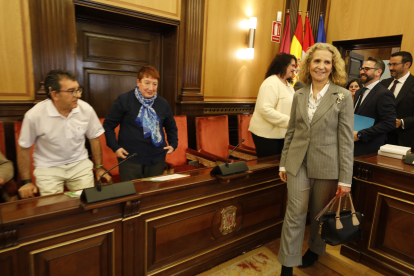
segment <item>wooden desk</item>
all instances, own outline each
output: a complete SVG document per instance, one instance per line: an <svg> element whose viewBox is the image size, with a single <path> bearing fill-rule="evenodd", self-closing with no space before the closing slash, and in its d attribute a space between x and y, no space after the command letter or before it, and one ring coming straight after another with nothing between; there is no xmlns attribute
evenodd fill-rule
<svg viewBox="0 0 414 276"><path fill-rule="evenodd" d="M341 253L349 258L368 266L385 275L414 275L414 166L404 164L401 160L371 154L355 158L354 169L354 184L356 188L354 200L356 210L362 212L365 216L363 227L363 240L356 243L352 243L342 246Z"/></svg>
<svg viewBox="0 0 414 276"><path fill-rule="evenodd" d="M65 195L61 194L23 200L0 205L0 270L2 276L11 275L170 275L194 275L210 268L253 248L279 238L286 206L286 185L279 180L278 171L279 161L275 158L266 158L247 162L251 171L246 177L232 179L227 183L209 175L210 169L201 169L188 172L191 176L187 178L171 181L155 183L135 180L136 195L84 206L79 199L72 199ZM236 208L235 225L231 232L225 235L220 231L223 209L232 205ZM230 220L228 214L224 222Z"/></svg>

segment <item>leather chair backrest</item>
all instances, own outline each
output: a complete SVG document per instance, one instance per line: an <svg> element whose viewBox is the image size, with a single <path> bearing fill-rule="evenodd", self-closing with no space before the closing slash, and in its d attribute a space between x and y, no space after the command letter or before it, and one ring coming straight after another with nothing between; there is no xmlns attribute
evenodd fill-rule
<svg viewBox="0 0 414 276"><path fill-rule="evenodd" d="M101 146L102 152L102 163L105 169L107 170L113 167L118 164L118 160L115 153L112 150L112 149L107 146L105 134L102 134L99 138ZM115 183L120 182L119 167L115 167L110 173L111 173L113 182ZM118 137L120 126L118 125L115 129L116 138L118 139ZM104 121L104 118L99 118L99 119L102 125Z"/></svg>
<svg viewBox="0 0 414 276"><path fill-rule="evenodd" d="M252 114L239 114L238 117L238 139L239 143L242 139L246 139L245 140L242 144L252 148L255 148L255 144L254 144L251 132L248 130L249 128L250 121L252 117Z"/></svg>
<svg viewBox="0 0 414 276"><path fill-rule="evenodd" d="M187 164L186 151L188 147L188 143L187 120L187 116L185 115L180 115L178 116L174 116L176 123L178 131L178 146L173 153L169 154L167 154L166 158L166 162L173 164L174 166L178 166L182 165ZM167 139L167 135L165 134L166 139ZM166 141L167 143L168 145L168 141Z"/></svg>
<svg viewBox="0 0 414 276"><path fill-rule="evenodd" d="M32 182L35 186L36 184L36 180L33 174L34 169L35 169L34 165L33 154L35 147L35 143L31 146L30 153L30 159L31 165L30 170ZM21 130L22 124L22 122L16 122L14 123L15 137L16 151L18 150L19 146L18 142ZM18 183L20 183L21 177L19 173L18 178Z"/></svg>
<svg viewBox="0 0 414 276"><path fill-rule="evenodd" d="M222 116L200 117L196 117L196 126L197 146L197 150L203 149L205 151L227 159L228 154L229 136L228 119L228 115Z"/></svg>

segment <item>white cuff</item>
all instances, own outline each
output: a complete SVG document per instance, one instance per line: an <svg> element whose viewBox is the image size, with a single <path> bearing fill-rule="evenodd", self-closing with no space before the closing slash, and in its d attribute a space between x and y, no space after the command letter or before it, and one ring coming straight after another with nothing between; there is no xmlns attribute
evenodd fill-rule
<svg viewBox="0 0 414 276"><path fill-rule="evenodd" d="M402 118L401 121L401 125L402 129L406 129L404 127L404 122Z"/></svg>
<svg viewBox="0 0 414 276"><path fill-rule="evenodd" d="M283 172L287 172L286 171L285 167L279 167L279 171Z"/></svg>
<svg viewBox="0 0 414 276"><path fill-rule="evenodd" d="M352 184L348 184L340 182L338 182L338 186L339 185L346 187L351 187Z"/></svg>

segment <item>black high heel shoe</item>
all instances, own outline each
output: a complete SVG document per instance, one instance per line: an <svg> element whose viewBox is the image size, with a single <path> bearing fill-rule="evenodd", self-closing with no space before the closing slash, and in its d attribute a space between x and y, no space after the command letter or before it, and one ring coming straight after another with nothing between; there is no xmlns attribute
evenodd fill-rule
<svg viewBox="0 0 414 276"><path fill-rule="evenodd" d="M280 276L293 276L293 267L287 267L282 265L281 273Z"/></svg>
<svg viewBox="0 0 414 276"><path fill-rule="evenodd" d="M302 265L299 266L299 268L306 268L312 266L318 259L318 254L317 254L313 252L309 249L308 249L305 254L302 258Z"/></svg>

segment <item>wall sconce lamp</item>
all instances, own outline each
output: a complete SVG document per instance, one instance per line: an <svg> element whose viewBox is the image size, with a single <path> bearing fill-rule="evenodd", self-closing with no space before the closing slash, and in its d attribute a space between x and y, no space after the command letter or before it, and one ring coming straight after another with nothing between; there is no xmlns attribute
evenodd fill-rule
<svg viewBox="0 0 414 276"><path fill-rule="evenodd" d="M255 32L257 24L257 18L255 17L250 17L249 24L249 25L248 46L246 50L246 59L253 59L254 57L254 48Z"/></svg>

